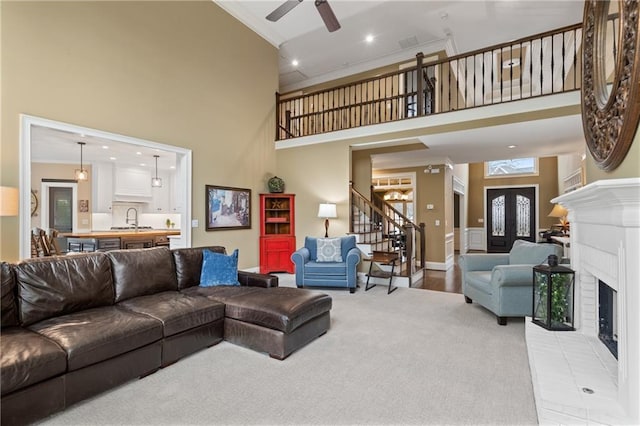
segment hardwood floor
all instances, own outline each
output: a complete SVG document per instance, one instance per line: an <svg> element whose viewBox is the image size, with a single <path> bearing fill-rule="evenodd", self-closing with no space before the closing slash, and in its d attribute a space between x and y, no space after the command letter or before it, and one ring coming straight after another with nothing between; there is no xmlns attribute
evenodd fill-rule
<svg viewBox="0 0 640 426"><path fill-rule="evenodd" d="M424 272L423 279L419 282L413 283L412 288L426 289L431 290L462 294L461 273L458 263L459 254L456 253L453 267L446 271L426 270Z"/></svg>

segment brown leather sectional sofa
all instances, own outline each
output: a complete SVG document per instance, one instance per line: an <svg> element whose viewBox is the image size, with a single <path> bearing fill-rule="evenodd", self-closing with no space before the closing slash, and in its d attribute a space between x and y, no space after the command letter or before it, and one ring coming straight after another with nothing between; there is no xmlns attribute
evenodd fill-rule
<svg viewBox="0 0 640 426"><path fill-rule="evenodd" d="M194 352L226 340L282 359L328 330L332 300L328 295L303 289L278 287L278 277L238 271L239 286L199 287L203 248L175 249L159 248L124 250L25 260L17 264L1 263L1 332L0 336L1 402L2 425L25 424L59 411L79 401L135 378L145 376ZM215 246L207 248L224 254L224 247Z"/></svg>

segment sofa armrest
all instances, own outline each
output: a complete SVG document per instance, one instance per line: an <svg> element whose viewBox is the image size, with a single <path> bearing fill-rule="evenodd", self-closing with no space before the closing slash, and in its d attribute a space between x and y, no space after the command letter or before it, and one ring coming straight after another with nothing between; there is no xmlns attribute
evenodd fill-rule
<svg viewBox="0 0 640 426"><path fill-rule="evenodd" d="M241 286L260 287L267 288L274 287L278 287L279 283L278 277L274 275L254 273L252 272L242 271L238 270L238 280Z"/></svg>
<svg viewBox="0 0 640 426"><path fill-rule="evenodd" d="M533 267L536 265L499 265L494 268L492 272L492 284L497 287L520 286L533 286Z"/></svg>
<svg viewBox="0 0 640 426"><path fill-rule="evenodd" d="M502 265L509 265L509 253L467 253L460 256L459 261L459 265L462 271L491 271L495 266Z"/></svg>

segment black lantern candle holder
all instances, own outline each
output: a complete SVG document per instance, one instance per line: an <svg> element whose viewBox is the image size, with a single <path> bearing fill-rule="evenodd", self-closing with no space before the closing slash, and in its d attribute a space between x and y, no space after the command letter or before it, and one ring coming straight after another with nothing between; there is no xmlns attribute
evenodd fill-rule
<svg viewBox="0 0 640 426"><path fill-rule="evenodd" d="M548 265L538 265L533 268L533 313L532 322L552 331L574 331L574 286L575 272L569 268L558 265L558 257L551 254L547 259Z"/></svg>

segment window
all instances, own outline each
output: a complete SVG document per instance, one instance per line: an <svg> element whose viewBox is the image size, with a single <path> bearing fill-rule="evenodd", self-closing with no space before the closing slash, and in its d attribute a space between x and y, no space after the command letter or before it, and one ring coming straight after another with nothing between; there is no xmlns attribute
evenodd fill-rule
<svg viewBox="0 0 640 426"><path fill-rule="evenodd" d="M485 178L500 177L527 176L531 176L538 175L538 162L537 158L529 157L531 158L510 159L485 162Z"/></svg>

